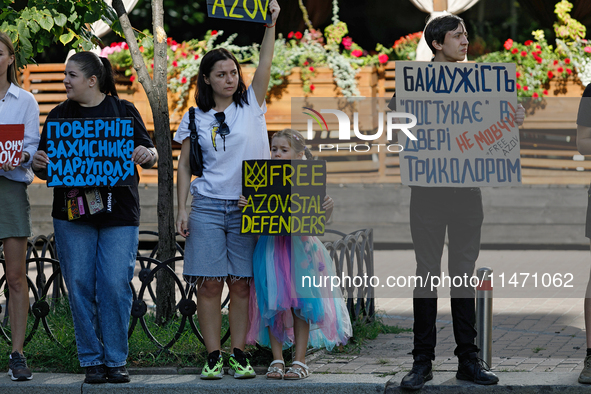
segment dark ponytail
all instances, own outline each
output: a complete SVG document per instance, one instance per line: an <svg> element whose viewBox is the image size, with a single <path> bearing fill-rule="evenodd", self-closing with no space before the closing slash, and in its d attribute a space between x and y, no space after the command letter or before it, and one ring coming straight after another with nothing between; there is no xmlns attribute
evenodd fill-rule
<svg viewBox="0 0 591 394"><path fill-rule="evenodd" d="M92 52L79 52L70 57L68 61L74 61L78 66L86 79L94 75L96 77L99 84L99 88L102 93L109 94L113 96L118 97L116 89L112 67L110 62L107 58L98 56Z"/></svg>

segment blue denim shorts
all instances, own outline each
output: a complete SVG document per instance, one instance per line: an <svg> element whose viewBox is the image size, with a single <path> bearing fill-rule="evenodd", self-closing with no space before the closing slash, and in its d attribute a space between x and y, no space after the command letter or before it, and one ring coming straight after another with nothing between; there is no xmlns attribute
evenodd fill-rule
<svg viewBox="0 0 591 394"><path fill-rule="evenodd" d="M240 229L242 213L237 204L238 200L226 200L210 198L196 193L193 197L191 212L189 216L189 236L186 238L183 275L193 276L222 278L227 276L244 277L252 277L253 273L252 257L256 243L256 236L249 234L240 234Z"/></svg>

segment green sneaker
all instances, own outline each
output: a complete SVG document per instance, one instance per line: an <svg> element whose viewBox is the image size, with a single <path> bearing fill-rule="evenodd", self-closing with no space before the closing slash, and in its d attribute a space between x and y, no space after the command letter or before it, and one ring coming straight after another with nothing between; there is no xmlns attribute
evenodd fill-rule
<svg viewBox="0 0 591 394"><path fill-rule="evenodd" d="M213 352L208 355L208 359L202 370L201 375L201 379L212 380L219 379L223 379L223 362L222 357L219 350Z"/></svg>
<svg viewBox="0 0 591 394"><path fill-rule="evenodd" d="M230 356L229 363L230 367L229 370L229 374L234 376L234 378L239 379L244 379L257 377L254 370L251 366L246 356L243 351L237 348L234 348L234 354Z"/></svg>

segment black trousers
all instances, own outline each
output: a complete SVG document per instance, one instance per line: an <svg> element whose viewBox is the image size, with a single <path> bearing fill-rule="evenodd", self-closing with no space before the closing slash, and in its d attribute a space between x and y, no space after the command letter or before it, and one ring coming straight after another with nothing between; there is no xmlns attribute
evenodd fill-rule
<svg viewBox="0 0 591 394"><path fill-rule="evenodd" d="M475 324L475 291L465 279L473 275L480 248L480 239L483 216L482 199L479 188L421 187L412 187L410 209L410 225L417 264L416 275L422 279L422 283L418 281L413 293L414 335L414 346L413 355L415 360L428 359L435 360L437 303L437 288L432 288L431 284L436 284L435 276L441 277L441 259L447 230L449 240L448 269L444 274L452 279L462 277L462 283L445 281L445 289L450 288L453 328L456 345L455 354L460 357L479 350L474 343L476 335Z"/></svg>

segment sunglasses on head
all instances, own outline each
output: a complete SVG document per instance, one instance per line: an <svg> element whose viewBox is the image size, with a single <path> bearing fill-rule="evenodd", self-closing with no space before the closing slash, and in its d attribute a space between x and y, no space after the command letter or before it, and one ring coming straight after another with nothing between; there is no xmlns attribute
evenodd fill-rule
<svg viewBox="0 0 591 394"><path fill-rule="evenodd" d="M228 125L225 122L225 113L223 112L219 112L214 115L216 119L219 124L219 127L216 133L223 137L224 137L230 133L230 129Z"/></svg>

